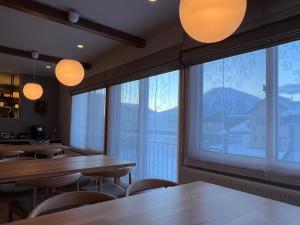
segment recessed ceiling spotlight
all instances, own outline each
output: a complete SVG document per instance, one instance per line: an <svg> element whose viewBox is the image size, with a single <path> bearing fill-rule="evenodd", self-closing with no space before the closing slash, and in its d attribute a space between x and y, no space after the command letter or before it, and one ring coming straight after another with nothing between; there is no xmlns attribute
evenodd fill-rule
<svg viewBox="0 0 300 225"><path fill-rule="evenodd" d="M81 49L85 47L83 44L78 44L76 47Z"/></svg>
<svg viewBox="0 0 300 225"><path fill-rule="evenodd" d="M48 69L51 69L51 66L49 65L44 66Z"/></svg>
<svg viewBox="0 0 300 225"><path fill-rule="evenodd" d="M153 3L157 2L157 0L148 0L149 3Z"/></svg>

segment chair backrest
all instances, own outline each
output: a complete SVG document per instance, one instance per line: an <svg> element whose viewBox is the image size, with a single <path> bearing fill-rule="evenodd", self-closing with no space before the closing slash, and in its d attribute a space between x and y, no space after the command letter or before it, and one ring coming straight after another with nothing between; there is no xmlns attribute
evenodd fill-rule
<svg viewBox="0 0 300 225"><path fill-rule="evenodd" d="M52 159L61 158L65 158L70 157L72 156L65 154L61 154L63 155L56 155L52 157Z"/></svg>
<svg viewBox="0 0 300 225"><path fill-rule="evenodd" d="M29 157L11 157L9 158L5 158L0 160L0 164L2 162L11 162L16 161L31 160L35 160L35 158Z"/></svg>
<svg viewBox="0 0 300 225"><path fill-rule="evenodd" d="M24 153L24 152L20 150L21 151L17 150L1 150L0 153L0 158L12 157L16 157Z"/></svg>
<svg viewBox="0 0 300 225"><path fill-rule="evenodd" d="M57 188L66 186L70 184L72 184L78 181L81 175L81 173L76 173L72 174L58 176L41 178L17 182L16 185L18 186L22 185L23 186L31 186L37 188Z"/></svg>
<svg viewBox="0 0 300 225"><path fill-rule="evenodd" d="M64 151L61 149L42 149L38 150L34 152L36 156L38 155L42 155L48 157L53 157L53 156L61 153Z"/></svg>
<svg viewBox="0 0 300 225"><path fill-rule="evenodd" d="M160 188L164 188L176 186L179 185L176 183L171 181L159 179L145 179L135 182L128 186L128 187L126 190L126 196L128 196L142 192L148 190Z"/></svg>
<svg viewBox="0 0 300 225"><path fill-rule="evenodd" d="M110 170L101 171L97 172L97 171L90 173L85 174L83 175L92 176L109 177L113 177L117 178L121 177L126 176L130 173L130 168L127 167L127 168L112 169Z"/></svg>
<svg viewBox="0 0 300 225"><path fill-rule="evenodd" d="M113 200L117 198L115 197L107 194L95 192L67 192L69 193L64 193L48 199L43 202L33 209L33 211L29 214L28 218L33 218L43 214L48 214L52 212L56 212L85 205L93 204L105 201Z"/></svg>

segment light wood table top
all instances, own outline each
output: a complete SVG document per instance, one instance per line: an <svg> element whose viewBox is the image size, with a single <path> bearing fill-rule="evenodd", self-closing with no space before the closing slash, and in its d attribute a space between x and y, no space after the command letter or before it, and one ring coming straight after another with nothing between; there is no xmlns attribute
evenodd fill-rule
<svg viewBox="0 0 300 225"><path fill-rule="evenodd" d="M154 191L111 201L82 207L42 216L32 219L28 219L11 223L11 225L50 225L54 224L75 225L178 225L262 225L300 225L300 208L295 206L226 188L202 182L193 183L170 188L163 190Z"/></svg>
<svg viewBox="0 0 300 225"><path fill-rule="evenodd" d="M51 159L24 160L20 161L4 162L0 163L0 183L12 182L34 178L74 173L75 172L91 172L108 169L130 167L135 166L135 163L130 162L122 160L115 159L104 155L95 155L91 156L78 156L61 158Z"/></svg>
<svg viewBox="0 0 300 225"><path fill-rule="evenodd" d="M63 145L58 143L55 143L51 144L45 144L21 145L12 145L0 144L0 151L3 150L13 150L11 151L20 150L28 153L31 152L35 152L40 150L51 149L61 149L65 150L70 149L72 148L69 146Z"/></svg>

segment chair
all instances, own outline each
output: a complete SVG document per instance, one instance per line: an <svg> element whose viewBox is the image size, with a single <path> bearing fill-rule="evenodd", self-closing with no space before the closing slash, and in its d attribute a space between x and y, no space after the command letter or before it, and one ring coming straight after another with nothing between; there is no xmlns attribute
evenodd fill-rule
<svg viewBox="0 0 300 225"><path fill-rule="evenodd" d="M39 149L41 150L34 151L34 157L37 158L40 156L48 158L51 158L57 155L63 154L63 149Z"/></svg>
<svg viewBox="0 0 300 225"><path fill-rule="evenodd" d="M94 192L70 192L68 193L64 193L48 199L43 202L36 207L32 211L29 215L28 218L33 218L43 214L47 214L64 210L82 206L85 205L93 204L116 199L116 197L102 193Z"/></svg>
<svg viewBox="0 0 300 225"><path fill-rule="evenodd" d="M171 181L159 179L142 179L144 180L137 181L130 185L129 186L126 190L126 196L128 196L136 194L149 190L154 189L171 187L179 185L176 183Z"/></svg>
<svg viewBox="0 0 300 225"><path fill-rule="evenodd" d="M77 191L79 191L79 179L81 175L81 173L75 173L73 174L65 175L52 177L48 177L30 180L17 182L16 185L19 186L28 186L33 187L33 194L32 199L33 199L32 203L34 208L36 206L38 190L42 188L46 188L48 193L50 189L54 189L61 188L68 185L76 183L77 185Z"/></svg>
<svg viewBox="0 0 300 225"><path fill-rule="evenodd" d="M128 183L130 186L131 182L131 175L130 168L128 167L126 168L113 169L109 170L96 172L89 173L85 173L84 175L96 178L96 184L97 190L98 192L102 192L118 197L124 197L126 188L122 186L120 178L126 176L128 176ZM114 180L114 184L110 184L108 183L103 185L103 178L113 178Z"/></svg>
<svg viewBox="0 0 300 225"><path fill-rule="evenodd" d="M32 188L26 187L18 187L14 184L16 183L7 183L3 184L0 184L0 202L2 203L6 203L8 206L8 222L11 222L13 218L13 207L12 207L15 201L16 201L23 196L26 195L30 194L32 192Z"/></svg>
<svg viewBox="0 0 300 225"><path fill-rule="evenodd" d="M20 155L24 153L24 151L14 150L0 150L0 158L4 158L15 157L19 157Z"/></svg>

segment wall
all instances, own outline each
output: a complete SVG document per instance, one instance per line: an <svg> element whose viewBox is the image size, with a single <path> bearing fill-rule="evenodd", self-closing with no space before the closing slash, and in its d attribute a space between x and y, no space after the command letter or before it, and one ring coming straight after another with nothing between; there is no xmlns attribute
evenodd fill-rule
<svg viewBox="0 0 300 225"><path fill-rule="evenodd" d="M180 167L179 174L180 179L179 182L183 184L184 183L188 183L198 181L203 181L230 188L256 195L275 200L280 201L298 206L300 206L300 191L298 190L289 189L285 187L275 186L275 185L258 182L250 180L243 179L235 177L223 175L196 169L192 169L187 167Z"/></svg>
<svg viewBox="0 0 300 225"><path fill-rule="evenodd" d="M71 112L71 106L72 100L71 96L68 91L63 85L59 85L59 90L58 119L58 135L62 140L63 144L69 145L70 136L70 132Z"/></svg>
<svg viewBox="0 0 300 225"><path fill-rule="evenodd" d="M138 48L130 46L125 45L122 47L110 52L109 53L93 62L92 66L93 68L93 75L101 73L132 61L136 60L145 56L150 55L161 50L169 48L182 42L183 36L183 31L178 21L153 31L150 36L146 40L146 47L142 48Z"/></svg>
<svg viewBox="0 0 300 225"><path fill-rule="evenodd" d="M16 135L21 132L30 132L30 125L41 125L45 127L47 132L51 133L57 128L58 98L58 83L55 79L47 77L36 77L36 81L42 85L44 89L43 99L47 100L47 114L43 116L39 115L34 109L34 102L27 100L21 93L20 108L21 106L20 119L0 119L0 132L12 132L16 134ZM22 84L32 81L32 76L28 75L22 75Z"/></svg>

